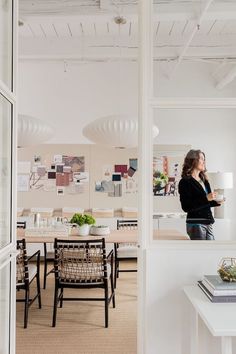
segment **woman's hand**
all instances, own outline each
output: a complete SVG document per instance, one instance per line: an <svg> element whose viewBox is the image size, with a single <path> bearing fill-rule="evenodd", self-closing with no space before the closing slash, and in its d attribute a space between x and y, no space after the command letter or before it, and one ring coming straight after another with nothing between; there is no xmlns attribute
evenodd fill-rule
<svg viewBox="0 0 236 354"><path fill-rule="evenodd" d="M217 202L219 205L223 204L226 200L226 198L222 198L224 199L220 201L217 200Z"/></svg>
<svg viewBox="0 0 236 354"><path fill-rule="evenodd" d="M216 192L212 192L208 194L207 197L207 198L209 202L215 200L217 195L217 193Z"/></svg>

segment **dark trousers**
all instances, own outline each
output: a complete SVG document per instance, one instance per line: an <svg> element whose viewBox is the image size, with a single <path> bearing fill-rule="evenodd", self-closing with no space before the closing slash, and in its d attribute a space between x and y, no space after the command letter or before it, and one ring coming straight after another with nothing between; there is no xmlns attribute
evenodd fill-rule
<svg viewBox="0 0 236 354"><path fill-rule="evenodd" d="M187 229L187 233L189 236L191 240L214 240L214 238L212 224L207 225L203 224L186 224Z"/></svg>

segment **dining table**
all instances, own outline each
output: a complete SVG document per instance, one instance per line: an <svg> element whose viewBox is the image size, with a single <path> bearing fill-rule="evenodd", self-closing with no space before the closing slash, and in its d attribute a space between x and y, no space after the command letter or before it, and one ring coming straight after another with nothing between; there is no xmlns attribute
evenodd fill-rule
<svg viewBox="0 0 236 354"><path fill-rule="evenodd" d="M69 235L59 229L58 230L54 229L36 228L38 229L23 229L19 228L17 231L17 239L25 238L27 243L54 243L55 238L61 239L72 240L89 240L105 238L106 243L138 243L138 230L111 230L108 235L100 236L89 235L87 236L78 236L76 233L76 229L72 231ZM170 240L174 241L179 240L189 240L188 236L175 229L153 229L153 240Z"/></svg>

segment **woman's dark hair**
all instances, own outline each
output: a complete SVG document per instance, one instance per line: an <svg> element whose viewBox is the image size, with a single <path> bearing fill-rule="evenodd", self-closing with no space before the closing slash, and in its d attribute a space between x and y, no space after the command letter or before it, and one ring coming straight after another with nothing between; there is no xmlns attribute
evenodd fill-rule
<svg viewBox="0 0 236 354"><path fill-rule="evenodd" d="M197 166L199 162L200 154L203 154L205 158L205 153L200 150L195 150L191 149L187 154L184 160L181 177L186 177L191 176L193 171ZM207 178L206 173L205 175L206 169L205 171L201 171L199 174L199 176L203 181L207 180Z"/></svg>

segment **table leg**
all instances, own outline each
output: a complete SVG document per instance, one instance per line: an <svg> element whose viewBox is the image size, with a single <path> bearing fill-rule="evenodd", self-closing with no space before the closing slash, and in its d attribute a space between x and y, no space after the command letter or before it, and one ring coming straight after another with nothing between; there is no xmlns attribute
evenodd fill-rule
<svg viewBox="0 0 236 354"><path fill-rule="evenodd" d="M232 338L230 337L221 337L221 354L232 354Z"/></svg>
<svg viewBox="0 0 236 354"><path fill-rule="evenodd" d="M191 316L192 320L191 319L190 342L191 348L190 353L193 354L198 354L198 344L199 346L198 339L198 315L197 311L194 311L193 316Z"/></svg>

